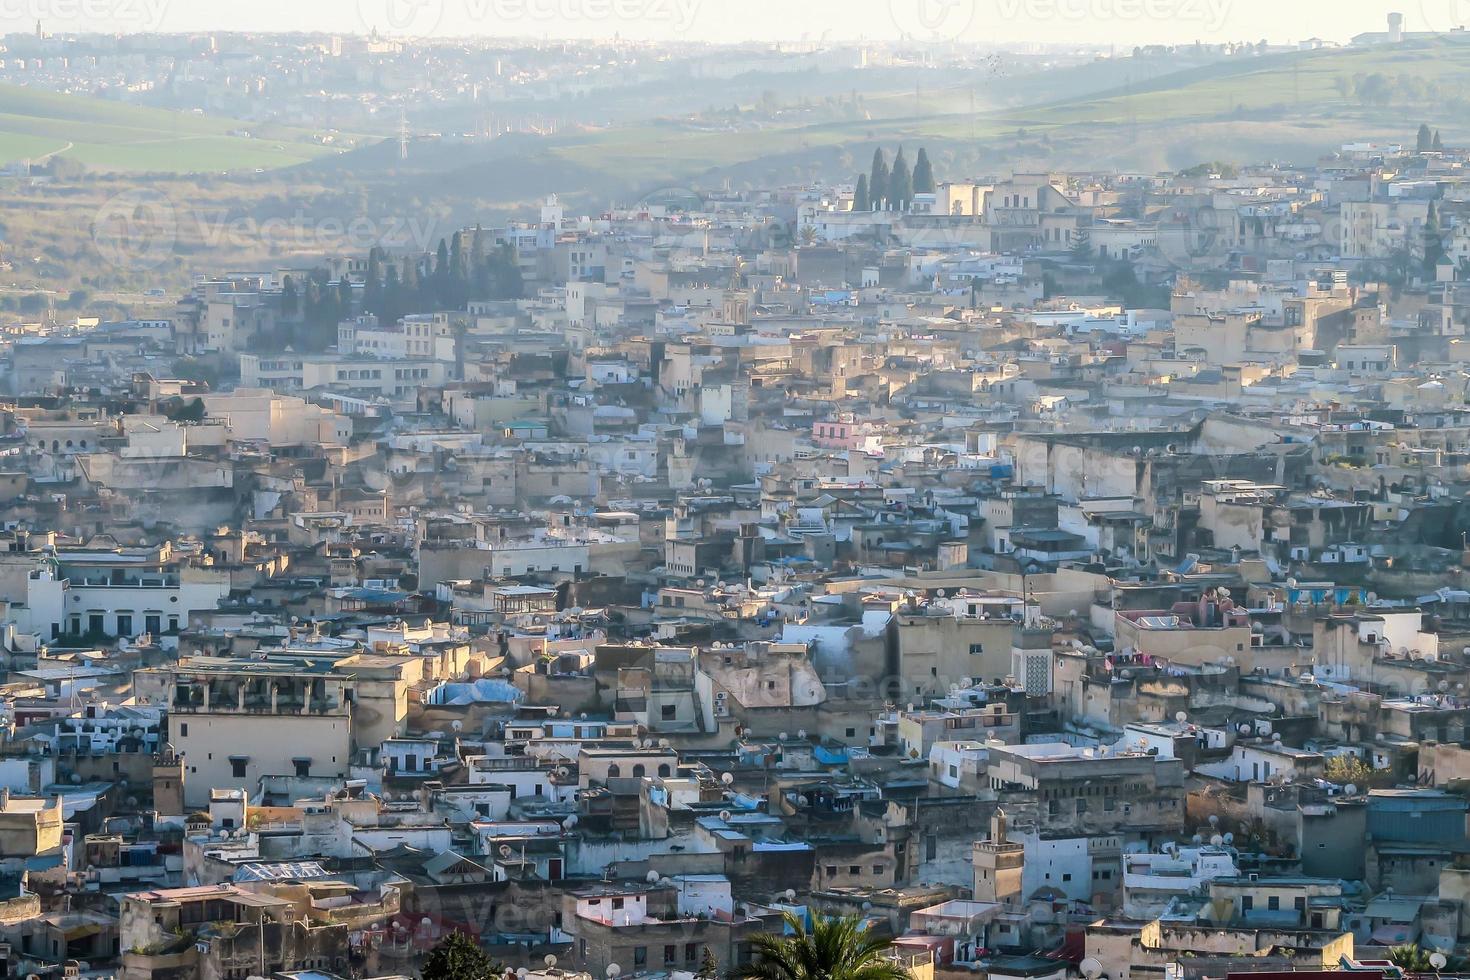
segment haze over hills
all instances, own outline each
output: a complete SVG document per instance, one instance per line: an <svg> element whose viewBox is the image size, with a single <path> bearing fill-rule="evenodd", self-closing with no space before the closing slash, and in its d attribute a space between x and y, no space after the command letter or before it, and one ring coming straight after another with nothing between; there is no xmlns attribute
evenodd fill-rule
<svg viewBox="0 0 1470 980"><path fill-rule="evenodd" d="M262 126L196 113L170 111L10 85L0 85L0 160L41 159L59 155L100 170L171 172L218 171L292 166L334 151L307 131L268 124Z"/></svg>
<svg viewBox="0 0 1470 980"><path fill-rule="evenodd" d="M874 146L923 142L949 173L981 172L1004 164L1040 167L1102 165L1147 171L1185 168L1204 160L1313 160L1346 142L1366 139L1405 140L1421 119L1443 129L1446 138L1465 136L1460 92L1470 87L1470 42L1445 38L1393 47L1272 53L1205 62L1148 77L1148 57L1118 60L1141 70L1121 77L1116 64L1106 73L1092 66L1062 70L1049 84L1051 91L1073 87L1077 75L1110 84L1102 90L1031 104L971 112L956 110L977 90L990 103L1010 96L1014 81L975 77L944 89L863 100L867 118L781 121L722 130L669 119L474 145L414 144L407 162L400 160L396 147L373 146L308 165L308 171L348 174L373 182L386 177L448 193L458 188L508 204L574 185L590 199L605 195L625 201L665 184L714 187L722 183L819 174L828 178L861 169ZM485 196L483 178L488 166L495 173L494 190Z"/></svg>
<svg viewBox="0 0 1470 980"><path fill-rule="evenodd" d="M1313 161L1351 141L1408 141L1421 121L1441 130L1446 140L1469 139L1464 91L1470 91L1470 44L1457 35L1391 46L1264 52L1252 45L1148 50L1117 58L949 56L941 70L915 60L861 72L848 67L848 57L809 53L811 72L773 72L785 55L727 79L725 103L710 105L708 80L681 90L678 66L638 119L631 94L651 89L634 84L617 96L618 114L594 126L569 109L549 131L476 132L469 90L399 119L411 129L406 159L385 110L373 124L377 137L347 137L324 130L320 113L309 128L122 104L114 100L0 85L0 160L45 162L51 154L109 174L89 189L68 194L18 183L6 189L11 237L25 230L51 262L32 263L18 287L55 286L62 259L91 249L97 212L136 183L172 201L182 225L169 231L178 247L161 264L141 271L103 267L90 285L111 291L186 281L221 244L215 229L229 221L228 244L237 254L280 261L332 245L317 231L364 218L370 229L426 228L429 248L452 227L504 219L554 192L570 207L593 212L673 187L693 192L851 178L866 168L875 147L925 146L941 179L1063 167L1157 172L1183 169L1205 161ZM266 240L257 229L285 219L300 227L286 242Z"/></svg>

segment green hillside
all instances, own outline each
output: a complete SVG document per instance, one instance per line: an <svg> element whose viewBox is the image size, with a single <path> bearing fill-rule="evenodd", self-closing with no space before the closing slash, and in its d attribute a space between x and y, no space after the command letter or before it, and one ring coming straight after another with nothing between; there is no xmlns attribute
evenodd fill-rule
<svg viewBox="0 0 1470 980"><path fill-rule="evenodd" d="M26 159L34 161L57 154L98 169L175 173L278 168L299 164L333 151L312 141L308 132L280 127L258 128L233 120L127 105L105 100L46 92L17 86L0 86L0 163Z"/></svg>
<svg viewBox="0 0 1470 980"><path fill-rule="evenodd" d="M917 105L913 96L891 100L891 107L906 106L908 111L873 119L735 133L693 132L673 126L622 127L559 139L555 153L582 166L613 170L634 181L670 180L771 158L821 157L841 148L920 141L1001 152L1019 165L1088 166L1165 169L1209 159L1311 159L1348 141L1364 139L1409 139L1421 120L1442 129L1446 141L1469 140L1470 40L1445 39L1391 47L1322 50L1238 57L1085 96L1018 108L971 113L951 110L960 100L954 91L938 90Z"/></svg>

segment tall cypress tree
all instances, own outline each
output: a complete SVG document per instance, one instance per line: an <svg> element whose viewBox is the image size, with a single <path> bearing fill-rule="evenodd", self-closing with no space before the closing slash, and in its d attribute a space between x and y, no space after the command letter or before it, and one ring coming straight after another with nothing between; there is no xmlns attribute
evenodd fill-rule
<svg viewBox="0 0 1470 980"><path fill-rule="evenodd" d="M871 209L867 174L860 174L857 179L852 210L856 212L865 212Z"/></svg>
<svg viewBox="0 0 1470 980"><path fill-rule="evenodd" d="M1423 272L1425 280L1429 282L1435 281L1437 273L1437 266L1444 256L1444 250L1436 202L1430 201L1426 214L1423 230Z"/></svg>
<svg viewBox="0 0 1470 980"><path fill-rule="evenodd" d="M901 146L895 158L889 184L889 204L890 210L902 212L907 210L912 198L913 188L911 172Z"/></svg>
<svg viewBox="0 0 1470 980"><path fill-rule="evenodd" d="M1436 129L1433 135L1431 147L1434 152L1443 152L1444 148L1443 144L1441 140L1440 131Z"/></svg>
<svg viewBox="0 0 1470 980"><path fill-rule="evenodd" d="M1430 128L1425 124L1421 124L1418 131L1416 144L1418 152L1422 152L1430 150L1432 145L1432 138Z"/></svg>
<svg viewBox="0 0 1470 980"><path fill-rule="evenodd" d="M913 193L918 194L933 194L936 190L936 184L931 163L925 148L920 147L912 176Z"/></svg>
<svg viewBox="0 0 1470 980"><path fill-rule="evenodd" d="M875 149L868 188L871 210L881 210L888 197L889 181L889 171L884 151L880 147Z"/></svg>
<svg viewBox="0 0 1470 980"><path fill-rule="evenodd" d="M381 304L383 271L382 254L380 249L375 246L370 249L364 285L363 304L363 312L376 314Z"/></svg>

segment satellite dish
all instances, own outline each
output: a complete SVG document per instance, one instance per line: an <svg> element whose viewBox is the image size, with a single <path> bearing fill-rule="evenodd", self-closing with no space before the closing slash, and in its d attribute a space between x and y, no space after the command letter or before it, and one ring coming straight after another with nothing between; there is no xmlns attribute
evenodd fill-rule
<svg viewBox="0 0 1470 980"><path fill-rule="evenodd" d="M1216 834L1211 837L1210 843L1215 846L1220 846L1224 841L1223 835Z"/></svg>
<svg viewBox="0 0 1470 980"><path fill-rule="evenodd" d="M1180 723L1183 723L1187 721L1187 712L1181 710L1175 713L1175 720Z"/></svg>
<svg viewBox="0 0 1470 980"><path fill-rule="evenodd" d="M556 956L552 954L549 954L545 956L543 961L548 969L555 967L558 961Z"/></svg>
<svg viewBox="0 0 1470 980"><path fill-rule="evenodd" d="M1344 786L1344 794L1349 796L1354 795L1359 791L1355 784L1349 783Z"/></svg>
<svg viewBox="0 0 1470 980"><path fill-rule="evenodd" d="M646 879L650 884L654 884L658 882L660 878L659 872L656 870L651 870L646 874Z"/></svg>
<svg viewBox="0 0 1470 980"><path fill-rule="evenodd" d="M727 810L722 810L719 815L720 819L725 822L727 822L732 819L732 813Z"/></svg>
<svg viewBox="0 0 1470 980"><path fill-rule="evenodd" d="M795 890L789 888L785 891L784 896L788 902L795 900L796 896Z"/></svg>
<svg viewBox="0 0 1470 980"><path fill-rule="evenodd" d="M1430 955L1429 960L1432 967L1436 970L1441 970L1447 965L1447 958L1443 953L1436 951Z"/></svg>
<svg viewBox="0 0 1470 980"><path fill-rule="evenodd" d="M503 844L500 847L498 852L501 858L510 858L513 852L511 846Z"/></svg>
<svg viewBox="0 0 1470 980"><path fill-rule="evenodd" d="M1223 835L1224 844L1229 844L1233 843L1234 837L1233 833L1229 832Z"/></svg>
<svg viewBox="0 0 1470 980"><path fill-rule="evenodd" d="M1079 966L1080 971L1084 977L1091 979L1099 976L1102 972L1103 967L1101 962L1097 958L1089 957L1082 960Z"/></svg>

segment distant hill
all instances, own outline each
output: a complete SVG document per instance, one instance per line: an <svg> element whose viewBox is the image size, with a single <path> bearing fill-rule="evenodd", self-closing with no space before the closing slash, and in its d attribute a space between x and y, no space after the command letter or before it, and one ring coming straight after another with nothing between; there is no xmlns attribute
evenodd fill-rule
<svg viewBox="0 0 1470 980"><path fill-rule="evenodd" d="M0 85L0 164L27 159L36 163L57 154L101 170L185 173L278 168L297 165L333 151L309 140L310 133L281 127L257 127L247 123L196 114L133 106L101 99L47 92L25 87Z"/></svg>
<svg viewBox="0 0 1470 980"><path fill-rule="evenodd" d="M926 145L942 177L1045 168L1177 170L1208 160L1309 162L1353 140L1411 141L1421 121L1439 129L1450 144L1470 140L1470 80L1470 39L1456 36L1386 46L1238 55L1190 64L1188 57L1111 59L1021 78L987 79L981 71L936 76L945 83L923 91L867 97L871 118L808 124L768 123L733 132L658 121L565 131L553 137L518 136L481 144L417 143L406 163L398 160L396 144L375 146L308 165L308 171L381 185L403 199L503 208L558 190L571 203L631 202L654 188L757 184L849 175L866 169L874 146ZM1030 80L1032 95L1042 102L1015 105Z"/></svg>

